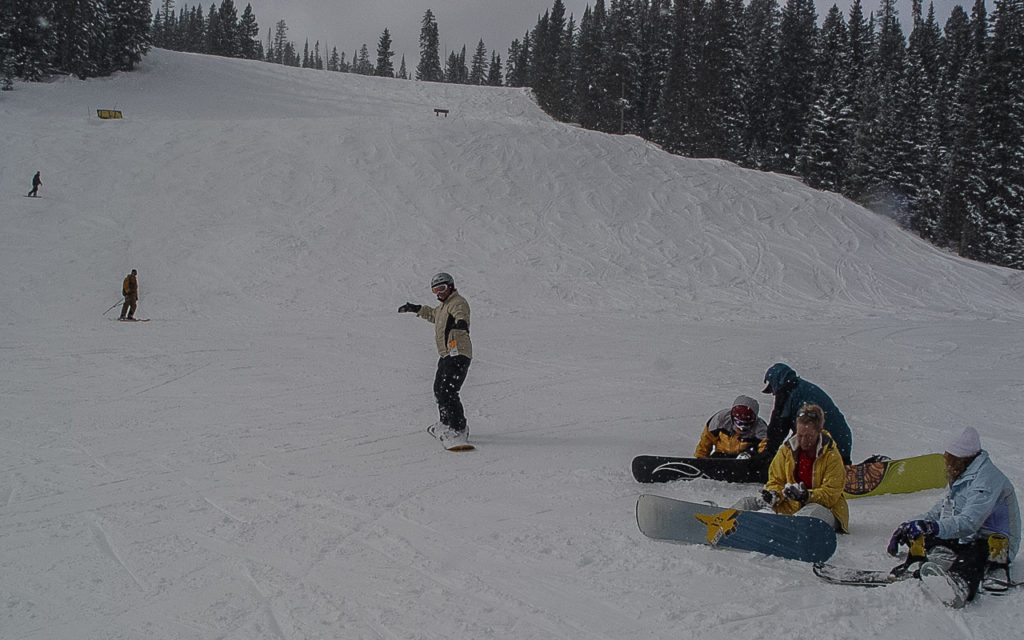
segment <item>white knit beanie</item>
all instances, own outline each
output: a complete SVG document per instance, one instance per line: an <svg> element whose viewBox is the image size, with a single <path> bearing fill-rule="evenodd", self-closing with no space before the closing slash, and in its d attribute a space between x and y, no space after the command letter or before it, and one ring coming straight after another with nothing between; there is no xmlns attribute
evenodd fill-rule
<svg viewBox="0 0 1024 640"><path fill-rule="evenodd" d="M945 452L960 458L965 458L973 456L981 451L981 445L979 435L975 428L968 426L958 435L954 435L946 445Z"/></svg>

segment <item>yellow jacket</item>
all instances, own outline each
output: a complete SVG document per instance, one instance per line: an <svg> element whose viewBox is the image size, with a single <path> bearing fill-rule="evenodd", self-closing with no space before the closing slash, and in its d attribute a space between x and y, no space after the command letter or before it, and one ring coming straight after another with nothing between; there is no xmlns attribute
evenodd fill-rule
<svg viewBox="0 0 1024 640"><path fill-rule="evenodd" d="M809 487L809 491L807 503L816 503L827 507L834 515L842 532L848 532L849 512L847 503L843 494L846 476L845 467L841 456L828 431L823 431L813 468L813 486ZM776 512L782 514L793 514L805 505L787 498L782 494L786 484L798 482L795 475L796 466L795 453L798 446L794 435L779 448L769 467L769 478L765 488L778 493L780 500L773 506Z"/></svg>

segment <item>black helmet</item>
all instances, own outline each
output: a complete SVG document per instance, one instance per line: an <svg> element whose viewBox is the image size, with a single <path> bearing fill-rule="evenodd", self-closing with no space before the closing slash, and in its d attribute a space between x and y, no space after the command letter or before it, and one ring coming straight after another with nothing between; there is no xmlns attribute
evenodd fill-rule
<svg viewBox="0 0 1024 640"><path fill-rule="evenodd" d="M447 284L449 287L454 288L454 279L449 273L443 272L439 272L432 277L430 285L431 289L442 284Z"/></svg>

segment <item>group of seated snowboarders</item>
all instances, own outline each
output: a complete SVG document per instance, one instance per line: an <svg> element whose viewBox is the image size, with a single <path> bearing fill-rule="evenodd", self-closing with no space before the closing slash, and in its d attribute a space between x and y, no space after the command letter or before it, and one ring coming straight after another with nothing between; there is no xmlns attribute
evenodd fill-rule
<svg viewBox="0 0 1024 640"><path fill-rule="evenodd" d="M741 510L770 509L777 513L821 518L840 532L848 532L849 512L845 496L846 465L851 465L852 436L848 423L831 398L820 387L800 378L790 366L777 362L766 371L764 392L774 396L774 406L768 422L759 416L759 404L754 398L740 395L730 408L715 413L705 424L694 457L729 457L748 460L765 485L759 495L743 498L732 507ZM978 432L970 426L953 434L945 445L944 457L948 487L947 496L930 510L898 525L887 546L889 555L898 556L901 545L908 547L907 560L893 572L913 572L939 589L944 602L956 607L973 600L979 588L992 593L1004 592L1016 584L1010 578L1009 566L1019 548L1021 536L1020 512L1013 485L982 448Z"/></svg>

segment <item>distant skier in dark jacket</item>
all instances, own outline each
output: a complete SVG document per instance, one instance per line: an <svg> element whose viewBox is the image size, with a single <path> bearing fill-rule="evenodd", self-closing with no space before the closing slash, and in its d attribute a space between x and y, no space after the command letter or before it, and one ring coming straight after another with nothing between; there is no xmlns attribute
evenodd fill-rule
<svg viewBox="0 0 1024 640"><path fill-rule="evenodd" d="M134 268L130 274L126 276L123 282L122 291L125 300L121 311L120 320L133 320L139 297L139 288L137 278L137 272Z"/></svg>
<svg viewBox="0 0 1024 640"><path fill-rule="evenodd" d="M764 379L766 386L763 392L773 394L776 399L768 425L768 434L765 454L768 458L767 463L791 432L795 432L795 420L800 408L806 404L820 405L825 414L824 429L829 432L838 449L845 465L851 465L852 437L851 431L842 413L827 393L814 384L800 378L791 367L783 363L776 363L767 370Z"/></svg>
<svg viewBox="0 0 1024 640"><path fill-rule="evenodd" d="M39 171L37 171L34 176L32 180L32 187L31 191L27 195L27 197L37 197L38 189L42 184Z"/></svg>

